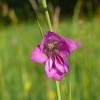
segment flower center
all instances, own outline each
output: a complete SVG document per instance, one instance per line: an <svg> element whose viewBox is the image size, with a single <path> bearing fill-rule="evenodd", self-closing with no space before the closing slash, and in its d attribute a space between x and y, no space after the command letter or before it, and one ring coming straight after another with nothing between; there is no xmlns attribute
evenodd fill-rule
<svg viewBox="0 0 100 100"><path fill-rule="evenodd" d="M44 53L45 53L49 56L51 56L57 53L58 55L59 51L59 50L56 46L60 43L58 41L54 40L48 40L44 45Z"/></svg>
<svg viewBox="0 0 100 100"><path fill-rule="evenodd" d="M53 42L46 44L48 45L48 49L51 50L53 49L55 45L54 44Z"/></svg>

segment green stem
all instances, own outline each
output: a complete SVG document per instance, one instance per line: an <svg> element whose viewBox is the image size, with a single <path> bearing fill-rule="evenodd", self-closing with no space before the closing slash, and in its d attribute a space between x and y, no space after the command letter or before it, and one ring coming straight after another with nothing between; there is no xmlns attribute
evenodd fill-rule
<svg viewBox="0 0 100 100"><path fill-rule="evenodd" d="M45 14L48 24L50 31L52 31L52 27L49 14L48 9L47 11L46 9ZM61 95L60 90L59 83L60 82L56 81L57 92L58 96L58 100L61 100ZM46 0L42 0L43 7L46 8L47 8Z"/></svg>
<svg viewBox="0 0 100 100"><path fill-rule="evenodd" d="M52 31L52 27L49 14L48 9L47 11L46 9L45 14L48 24L50 31ZM47 8L46 0L42 0L43 7L46 8Z"/></svg>
<svg viewBox="0 0 100 100"><path fill-rule="evenodd" d="M58 96L58 100L61 100L61 95L60 90L59 83L60 82L56 81L57 92Z"/></svg>
<svg viewBox="0 0 100 100"><path fill-rule="evenodd" d="M70 90L69 95L69 100L71 100L71 81L69 84L69 92Z"/></svg>
<svg viewBox="0 0 100 100"><path fill-rule="evenodd" d="M37 23L39 27L41 35L42 39L44 35L43 32L42 28L37 18Z"/></svg>
<svg viewBox="0 0 100 100"><path fill-rule="evenodd" d="M38 15L35 9L37 8L34 7L34 3L36 3L32 0L29 0L30 3L32 7L35 12L36 17L35 15L37 21L37 25L38 24L41 35L42 39L44 35L43 32L41 25L38 19Z"/></svg>

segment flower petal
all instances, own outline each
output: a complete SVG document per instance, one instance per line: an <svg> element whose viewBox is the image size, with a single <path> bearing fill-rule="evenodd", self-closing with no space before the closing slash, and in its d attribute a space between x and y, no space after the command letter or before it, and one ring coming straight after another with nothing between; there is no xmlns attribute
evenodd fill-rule
<svg viewBox="0 0 100 100"><path fill-rule="evenodd" d="M53 62L51 58L49 58L48 61L49 70L53 69L52 68Z"/></svg>
<svg viewBox="0 0 100 100"><path fill-rule="evenodd" d="M65 40L66 44L68 47L70 53L71 53L77 49L80 45L80 42L78 41L74 41L70 39L66 38L62 38Z"/></svg>
<svg viewBox="0 0 100 100"><path fill-rule="evenodd" d="M67 60L65 58L64 60L64 66L66 74L68 71L69 73L69 64Z"/></svg>
<svg viewBox="0 0 100 100"><path fill-rule="evenodd" d="M69 66L68 65L64 65L64 68L66 73L69 72Z"/></svg>
<svg viewBox="0 0 100 100"><path fill-rule="evenodd" d="M46 74L48 78L49 78L53 77L56 72L56 70L52 67L48 66L50 65L49 62L51 61L47 60L46 62L45 69Z"/></svg>
<svg viewBox="0 0 100 100"><path fill-rule="evenodd" d="M74 41L70 39L62 37L57 34L53 32L49 32L51 31L47 32L46 33L44 37L41 42L41 48L43 48L43 46L49 39L53 40L57 40L59 43L60 44L56 45L57 46L55 47L60 49L60 53L62 57L68 56L68 55L74 51L80 46L80 42L78 41Z"/></svg>
<svg viewBox="0 0 100 100"><path fill-rule="evenodd" d="M39 44L35 49L34 48L30 56L30 58L31 60L39 63L43 63L48 59L46 55L41 51L40 46Z"/></svg>
<svg viewBox="0 0 100 100"><path fill-rule="evenodd" d="M54 79L59 81L60 80L63 78L64 74L61 75L57 73L53 76Z"/></svg>
<svg viewBox="0 0 100 100"><path fill-rule="evenodd" d="M68 46L67 46L65 41L63 40L61 41L60 41L58 45L55 46L55 48L59 48L60 52L59 52L62 57L69 55L70 52Z"/></svg>
<svg viewBox="0 0 100 100"><path fill-rule="evenodd" d="M55 58L55 65L58 70L63 73L65 72L64 66L63 61L62 63L59 57L58 61L56 57Z"/></svg>
<svg viewBox="0 0 100 100"><path fill-rule="evenodd" d="M47 33L46 31L46 33L42 40L40 44L41 49L43 49L44 44L48 41L46 40L51 40L49 39L54 40L60 41L61 39L61 37L55 33L53 32L48 31Z"/></svg>
<svg viewBox="0 0 100 100"><path fill-rule="evenodd" d="M68 55L69 51L71 53L77 49L80 45L80 42L78 41L74 41L70 39L66 38L64 38L53 32L49 32L51 31L47 32L46 33L42 40L40 44L40 48L43 49L44 44L48 41L47 40L51 39L52 40L56 40L60 42L60 45L57 47L60 47L62 55Z"/></svg>

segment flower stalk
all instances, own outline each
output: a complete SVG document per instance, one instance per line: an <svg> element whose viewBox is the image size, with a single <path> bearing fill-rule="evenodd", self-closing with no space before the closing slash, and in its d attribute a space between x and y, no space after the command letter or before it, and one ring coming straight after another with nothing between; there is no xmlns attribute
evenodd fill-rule
<svg viewBox="0 0 100 100"><path fill-rule="evenodd" d="M58 100L61 100L61 97L59 85L59 81L56 81L57 92L58 96Z"/></svg>
<svg viewBox="0 0 100 100"><path fill-rule="evenodd" d="M52 27L49 14L48 10L45 10L45 14L48 24L50 30L52 33ZM47 9L47 7L46 0L42 0L42 3L43 7Z"/></svg>
<svg viewBox="0 0 100 100"><path fill-rule="evenodd" d="M49 14L48 9L47 11L46 9L45 14L48 24L50 30L52 33L52 27ZM57 92L58 96L58 100L61 100L61 95L60 90L59 83L60 82L56 81ZM46 0L42 0L43 7L46 8L47 8Z"/></svg>
<svg viewBox="0 0 100 100"><path fill-rule="evenodd" d="M69 87L69 92L70 90L69 95L69 100L71 100L71 82L70 80Z"/></svg>
<svg viewBox="0 0 100 100"><path fill-rule="evenodd" d="M38 15L35 7L34 8L34 3L36 3L32 0L29 0L30 3L32 7L35 12L35 17L37 21L38 26L41 34L42 39L44 35L43 32L41 25L39 21Z"/></svg>
<svg viewBox="0 0 100 100"><path fill-rule="evenodd" d="M38 19L37 18L37 23L39 27L41 35L42 39L44 35L43 32L42 28Z"/></svg>

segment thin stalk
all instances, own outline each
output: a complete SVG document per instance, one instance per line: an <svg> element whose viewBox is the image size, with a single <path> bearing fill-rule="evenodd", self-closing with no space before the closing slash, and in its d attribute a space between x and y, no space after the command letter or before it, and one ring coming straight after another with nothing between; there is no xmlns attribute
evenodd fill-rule
<svg viewBox="0 0 100 100"><path fill-rule="evenodd" d="M69 84L69 92L70 90L69 95L69 100L71 100L71 81Z"/></svg>
<svg viewBox="0 0 100 100"><path fill-rule="evenodd" d="M48 24L50 31L52 31L52 27L49 14L48 10L45 10L45 14ZM46 0L42 0L43 7L46 8L47 8Z"/></svg>
<svg viewBox="0 0 100 100"><path fill-rule="evenodd" d="M40 32L43 39L44 33L43 35L43 30L40 23L38 19L38 15L36 11L37 6L35 9L34 5L35 7L34 3L36 3L32 0L29 0L30 3L32 7L35 12L35 17L37 21L37 23L39 27Z"/></svg>
<svg viewBox="0 0 100 100"><path fill-rule="evenodd" d="M82 0L77 0L77 2L74 10L73 19L73 32L76 33L78 32L78 24L77 21L78 23L78 18L80 13L82 4Z"/></svg>
<svg viewBox="0 0 100 100"><path fill-rule="evenodd" d="M59 83L60 82L56 81L57 92L58 96L58 100L61 100L61 95L60 90Z"/></svg>
<svg viewBox="0 0 100 100"><path fill-rule="evenodd" d="M37 18L37 23L39 27L41 35L42 39L44 35L43 32L42 28L38 19Z"/></svg>
<svg viewBox="0 0 100 100"><path fill-rule="evenodd" d="M52 27L49 14L48 9L47 11L46 9L45 14L48 24L50 31L52 31ZM58 96L58 100L61 100L61 95L60 90L59 83L60 82L56 81L57 92ZM42 0L43 7L46 8L47 8L46 0Z"/></svg>

